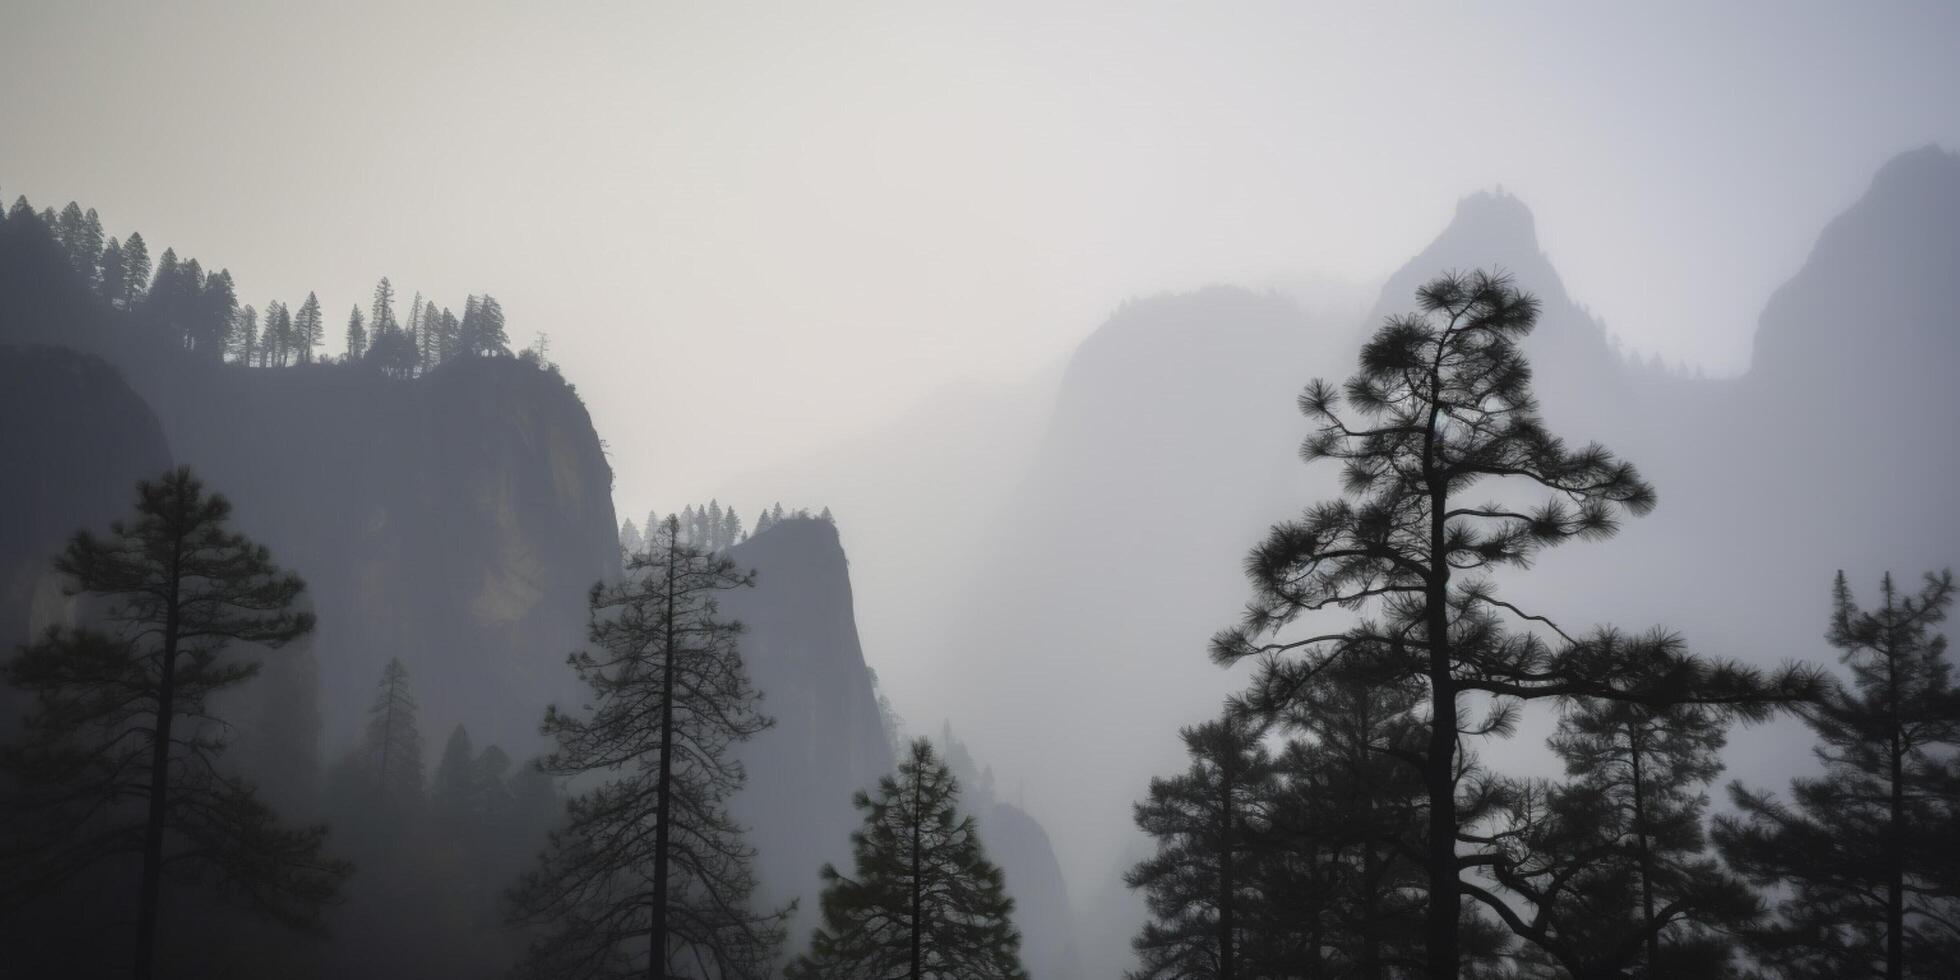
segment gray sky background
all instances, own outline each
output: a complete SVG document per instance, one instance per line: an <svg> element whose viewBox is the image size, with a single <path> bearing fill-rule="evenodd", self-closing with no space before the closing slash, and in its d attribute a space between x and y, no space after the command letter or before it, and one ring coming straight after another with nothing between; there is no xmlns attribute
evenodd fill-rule
<svg viewBox="0 0 1960 980"><path fill-rule="evenodd" d="M1894 152L1929 142L1960 145L1960 4L1337 5L1333 4L546 4L375 5L3 3L0 24L0 194L97 206L109 227L231 269L253 305L318 291L339 322L381 274L459 309L466 292L490 290L504 302L520 345L542 329L612 448L622 514L679 506L729 477L863 431L949 380L1020 378L1063 355L1124 296L1310 272L1370 283L1422 247L1466 191L1501 184L1534 207L1542 239L1573 291L1632 346L1729 374L1746 367L1755 313L1823 226Z"/></svg>

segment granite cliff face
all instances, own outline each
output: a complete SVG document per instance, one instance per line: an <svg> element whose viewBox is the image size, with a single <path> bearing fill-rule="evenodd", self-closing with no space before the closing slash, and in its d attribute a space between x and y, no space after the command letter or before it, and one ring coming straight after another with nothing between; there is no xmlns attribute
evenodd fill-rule
<svg viewBox="0 0 1960 980"><path fill-rule="evenodd" d="M740 650L753 683L763 694L762 711L777 722L740 749L749 780L732 807L737 820L749 828L764 898L775 904L801 897L800 929L815 924L820 866L850 867L849 835L860 823L851 796L896 768L859 641L847 561L834 524L819 519L784 519L730 551L732 560L757 574L756 588L736 590L722 598L721 614L745 624Z"/></svg>
<svg viewBox="0 0 1960 980"><path fill-rule="evenodd" d="M731 806L756 849L761 896L767 903L802 902L790 942L798 946L817 921L821 866L827 862L847 871L852 865L850 834L861 826L862 814L851 805L852 795L896 770L896 762L858 636L849 564L835 526L826 520L792 518L778 522L729 552L738 566L756 571L757 587L732 591L721 600L721 614L745 624L741 650L753 684L763 693L762 710L777 723L740 748L749 781ZM1030 816L1012 805L998 802L969 775L963 782L962 811L974 815L989 856L1003 869L1009 891L1017 902L1016 923L1024 934L1023 961L1039 980L1070 980L1075 977L1073 916L1059 866L1044 829Z"/></svg>
<svg viewBox="0 0 1960 980"><path fill-rule="evenodd" d="M618 569L609 467L584 405L557 374L514 358L463 358L412 380L389 379L361 365L318 364L262 370L193 359L49 268L44 244L11 228L0 248L0 343L54 345L93 355L114 368L82 369L87 360L68 353L61 372L21 363L15 369L37 374L33 387L9 386L7 397L27 400L25 411L7 413L0 432L27 459L48 458L7 483L9 496L73 503L70 511L41 514L25 526L60 538L82 524L99 525L126 512L135 479L184 463L233 502L235 527L268 546L277 562L303 576L321 625L314 639L329 746L350 742L379 671L391 656L407 663L423 707L423 731L440 734L459 722L522 759L540 744L535 730L546 702L573 693L563 657L583 641L586 590ZM19 614L11 583L0 617ZM87 486L78 497L63 488L78 480Z"/></svg>
<svg viewBox="0 0 1960 980"><path fill-rule="evenodd" d="M171 454L158 420L115 369L96 357L58 348L0 346L0 426L0 457L10 475L0 483L0 510L10 517L0 524L0 650L10 650L58 618L65 601L49 564L75 528L99 528L129 512L137 480L156 476L170 466ZM91 452L76 452L76 446L93 447Z"/></svg>

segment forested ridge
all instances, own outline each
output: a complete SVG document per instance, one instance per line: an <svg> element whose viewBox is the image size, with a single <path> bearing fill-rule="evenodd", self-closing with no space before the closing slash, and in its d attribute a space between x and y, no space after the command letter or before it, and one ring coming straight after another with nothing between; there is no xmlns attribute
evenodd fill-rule
<svg viewBox="0 0 1960 980"><path fill-rule="evenodd" d="M467 296L460 315L415 293L402 313L394 285L384 275L367 302L352 304L344 321L327 322L332 315L313 292L295 303L273 299L258 307L241 300L241 288L226 268L207 271L196 257L181 257L168 246L153 260L141 231L131 231L124 240L108 235L96 210L71 201L58 212L51 207L36 212L25 196L18 196L3 218L13 276L44 278L37 288L52 288L46 279L67 280L87 289L110 309L128 313L137 326L202 359L259 367L277 367L331 360L366 364L391 376L407 377L426 372L446 360L469 356L509 356L512 352L502 305L488 293ZM341 353L333 359L324 352L329 330L341 323ZM543 358L543 335L527 352L533 359Z"/></svg>

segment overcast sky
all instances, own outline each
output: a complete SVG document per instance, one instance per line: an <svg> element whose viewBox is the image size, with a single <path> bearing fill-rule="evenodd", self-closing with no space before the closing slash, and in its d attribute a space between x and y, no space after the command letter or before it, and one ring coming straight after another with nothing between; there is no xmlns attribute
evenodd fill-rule
<svg viewBox="0 0 1960 980"><path fill-rule="evenodd" d="M677 507L729 477L865 429L950 379L1022 377L1063 355L1126 295L1311 272L1371 283L1419 249L1465 192L1501 184L1532 205L1544 244L1574 292L1632 346L1729 374L1746 367L1754 318L1767 294L1796 268L1818 230L1892 153L1931 141L1960 146L1960 4L1591 5L1079 4L470 4L406 11L387 5L0 3L0 194L97 206L109 228L232 270L250 304L319 292L340 323L381 274L460 310L465 293L488 290L503 300L519 344L544 330L612 450L622 514Z"/></svg>

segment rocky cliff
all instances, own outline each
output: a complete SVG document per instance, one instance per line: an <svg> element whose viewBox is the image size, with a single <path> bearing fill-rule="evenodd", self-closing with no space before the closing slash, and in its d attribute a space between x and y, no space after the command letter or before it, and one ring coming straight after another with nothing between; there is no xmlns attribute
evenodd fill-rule
<svg viewBox="0 0 1960 980"><path fill-rule="evenodd" d="M540 744L535 730L546 701L572 693L563 657L583 640L586 589L618 569L609 467L590 419L572 388L554 373L513 358L459 358L418 379L390 379L362 365L323 364L259 370L193 358L111 309L47 260L49 243L10 227L0 239L0 342L52 344L92 353L116 369L84 370L77 359L30 387L7 387L7 397L28 399L27 411L1 416L0 437L21 445L21 460L40 452L54 462L15 470L6 493L36 500L69 500L68 481L87 484L68 512L49 512L26 524L34 533L59 535L124 512L136 477L161 471L167 460L187 464L234 503L236 527L269 546L276 560L304 577L321 624L315 640L328 744L351 741L380 670L391 656L406 661L422 704L424 732L442 733L458 722L521 757Z"/></svg>

